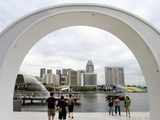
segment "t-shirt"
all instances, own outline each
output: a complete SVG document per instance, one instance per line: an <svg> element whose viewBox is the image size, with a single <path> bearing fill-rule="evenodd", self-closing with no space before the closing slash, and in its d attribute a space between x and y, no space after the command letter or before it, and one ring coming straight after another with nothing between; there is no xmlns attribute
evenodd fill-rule
<svg viewBox="0 0 160 120"><path fill-rule="evenodd" d="M129 107L131 103L130 99L125 99L124 102L125 107Z"/></svg>
<svg viewBox="0 0 160 120"><path fill-rule="evenodd" d="M63 112L64 112L68 111L66 109L67 104L65 100L59 100L58 103L58 105L56 106L60 107Z"/></svg>
<svg viewBox="0 0 160 120"><path fill-rule="evenodd" d="M74 104L74 100L71 98L68 99L68 104L69 106L73 106Z"/></svg>
<svg viewBox="0 0 160 120"><path fill-rule="evenodd" d="M47 99L48 107L49 108L53 108L54 109L55 108L55 104L56 100L54 97L50 97Z"/></svg>
<svg viewBox="0 0 160 120"><path fill-rule="evenodd" d="M115 104L115 106L120 106L120 100L118 98L114 100L116 101L114 102Z"/></svg>

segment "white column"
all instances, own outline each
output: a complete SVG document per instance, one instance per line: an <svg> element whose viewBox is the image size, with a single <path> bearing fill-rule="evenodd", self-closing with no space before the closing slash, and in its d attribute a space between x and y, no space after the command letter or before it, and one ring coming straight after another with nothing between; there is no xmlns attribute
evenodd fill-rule
<svg viewBox="0 0 160 120"><path fill-rule="evenodd" d="M150 120L158 120L160 116L160 78L159 80L160 76L159 71L158 73L154 75L155 79L151 79L149 82L149 91L150 105Z"/></svg>

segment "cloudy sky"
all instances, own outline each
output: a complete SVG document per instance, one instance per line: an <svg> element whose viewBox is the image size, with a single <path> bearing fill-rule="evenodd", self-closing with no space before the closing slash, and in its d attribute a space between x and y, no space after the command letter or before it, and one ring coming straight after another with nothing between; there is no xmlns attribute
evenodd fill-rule
<svg viewBox="0 0 160 120"><path fill-rule="evenodd" d="M58 68L72 68L76 70L81 69L85 69L85 67L87 60L92 60L95 66L95 70L98 74L98 83L101 84L103 83L104 75L104 66L119 66L124 67L125 72L126 84L145 84L144 78L139 66L134 56L123 42L111 34L105 31L96 28L81 26L74 27L64 28L53 32L49 34L43 38L38 42L33 47L27 55L22 64L20 71L28 74L39 75L39 69L42 67L50 68L54 71ZM108 5L123 9L134 14L139 16L147 21L159 29L160 21L160 8L159 6L160 2L157 0L114 0L116 1L110 0L93 0L76 0L0 0L0 31L6 28L5 27L23 16L28 14L36 10L50 6L61 4L70 3L96 3Z"/></svg>

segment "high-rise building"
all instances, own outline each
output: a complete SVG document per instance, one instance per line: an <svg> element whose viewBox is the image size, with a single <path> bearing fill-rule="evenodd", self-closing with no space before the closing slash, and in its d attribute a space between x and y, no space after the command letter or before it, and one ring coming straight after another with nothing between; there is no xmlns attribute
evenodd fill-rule
<svg viewBox="0 0 160 120"><path fill-rule="evenodd" d="M57 69L56 72L57 76L59 74L61 74L61 70L59 69Z"/></svg>
<svg viewBox="0 0 160 120"><path fill-rule="evenodd" d="M55 85L56 85L56 75L54 74L52 74L52 84Z"/></svg>
<svg viewBox="0 0 160 120"><path fill-rule="evenodd" d="M60 85L68 85L68 83L67 76L63 76L62 74L60 81Z"/></svg>
<svg viewBox="0 0 160 120"><path fill-rule="evenodd" d="M69 79L69 85L72 86L78 86L77 72L78 71L72 70L71 69L68 73L68 79L69 77L68 81Z"/></svg>
<svg viewBox="0 0 160 120"><path fill-rule="evenodd" d="M123 87L125 85L124 80L124 71L122 67L105 67L105 83L107 87L108 88L112 86L122 86Z"/></svg>
<svg viewBox="0 0 160 120"><path fill-rule="evenodd" d="M60 85L60 76L56 74L55 76L56 78L55 85L58 86Z"/></svg>
<svg viewBox="0 0 160 120"><path fill-rule="evenodd" d="M96 86L97 84L97 75L98 74L94 73L94 65L92 61L90 59L87 63L86 68L86 72L84 74L84 86Z"/></svg>
<svg viewBox="0 0 160 120"><path fill-rule="evenodd" d="M64 84L69 85L69 71L71 71L71 69L62 69L62 76L65 77L65 81L66 83Z"/></svg>
<svg viewBox="0 0 160 120"><path fill-rule="evenodd" d="M40 79L42 83L46 83L46 69L45 68L41 68L40 71Z"/></svg>
<svg viewBox="0 0 160 120"><path fill-rule="evenodd" d="M84 75L85 71L83 70L78 70L77 73L77 78L78 86L84 86Z"/></svg>
<svg viewBox="0 0 160 120"><path fill-rule="evenodd" d="M52 74L52 69L47 69L47 74Z"/></svg>
<svg viewBox="0 0 160 120"><path fill-rule="evenodd" d="M56 72L56 77L58 82L59 80L59 85L61 85L61 76L62 78L61 70L57 69Z"/></svg>
<svg viewBox="0 0 160 120"><path fill-rule="evenodd" d="M52 84L53 82L52 70L51 69L47 69L47 81L46 79L47 83L48 84Z"/></svg>
<svg viewBox="0 0 160 120"><path fill-rule="evenodd" d="M68 75L68 72L72 69L62 69L62 74L66 76Z"/></svg>
<svg viewBox="0 0 160 120"><path fill-rule="evenodd" d="M90 60L88 60L86 67L86 72L89 73L93 73L94 71L94 66L92 61Z"/></svg>
<svg viewBox="0 0 160 120"><path fill-rule="evenodd" d="M45 68L41 68L40 71L40 78L43 78L46 73L46 69Z"/></svg>
<svg viewBox="0 0 160 120"><path fill-rule="evenodd" d="M84 86L96 86L97 84L97 74L95 73L84 73Z"/></svg>

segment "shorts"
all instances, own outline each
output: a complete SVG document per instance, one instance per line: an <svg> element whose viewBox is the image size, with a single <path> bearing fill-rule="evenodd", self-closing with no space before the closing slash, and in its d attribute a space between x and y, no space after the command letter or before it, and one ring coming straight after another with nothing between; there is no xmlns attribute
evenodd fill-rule
<svg viewBox="0 0 160 120"><path fill-rule="evenodd" d="M68 111L71 112L73 112L73 108L74 106L73 105L69 105L68 107Z"/></svg>
<svg viewBox="0 0 160 120"><path fill-rule="evenodd" d="M67 115L66 111L63 111L59 112L59 119L62 120L62 119L65 120L66 119L66 115Z"/></svg>
<svg viewBox="0 0 160 120"><path fill-rule="evenodd" d="M55 109L53 108L48 108L48 116L55 116Z"/></svg>

